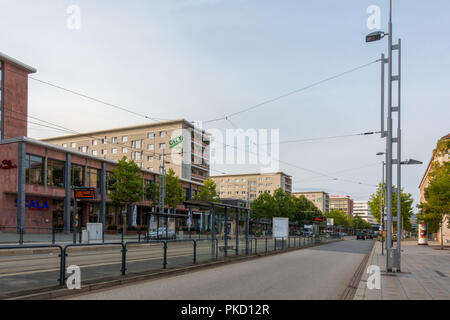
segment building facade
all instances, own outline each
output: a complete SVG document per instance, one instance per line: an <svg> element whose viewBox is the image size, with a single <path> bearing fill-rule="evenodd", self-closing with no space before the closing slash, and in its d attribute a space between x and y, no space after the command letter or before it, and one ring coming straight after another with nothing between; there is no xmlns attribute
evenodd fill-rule
<svg viewBox="0 0 450 320"><path fill-rule="evenodd" d="M211 179L217 184L217 191L220 198L237 199L251 201L255 200L260 194L267 192L273 195L276 190L281 188L284 192L292 193L292 177L282 172L270 173L241 174L229 175L211 176Z"/></svg>
<svg viewBox="0 0 450 320"><path fill-rule="evenodd" d="M450 155L450 150L448 150L442 154L444 155L438 155L438 156L433 153L424 175L421 181L419 186L420 194L420 202L422 203L426 202L425 195L425 190L429 185L431 178L430 174L431 172L433 162L438 162L441 164L449 161ZM441 230L442 232L443 243L450 243L450 228L448 228L448 224L449 220L448 216L443 220L443 228L437 232L437 237L438 241L441 241ZM441 138L440 141L445 140L450 140L450 134L448 134Z"/></svg>
<svg viewBox="0 0 450 320"><path fill-rule="evenodd" d="M330 207L330 197L328 193L321 191L312 191L310 192L296 192L292 193L297 197L303 196L307 199L309 200L324 214L329 211Z"/></svg>
<svg viewBox="0 0 450 320"><path fill-rule="evenodd" d="M353 215L353 200L348 197L332 196L330 198L330 210L334 210L333 209L342 211L348 215L350 217L354 216Z"/></svg>
<svg viewBox="0 0 450 320"><path fill-rule="evenodd" d="M374 226L379 226L379 224L372 214L369 206L368 201L354 201L353 204L353 216L358 216L360 217L367 222L373 225Z"/></svg>
<svg viewBox="0 0 450 320"><path fill-rule="evenodd" d="M113 204L109 197L112 170L116 167L117 161L111 160L85 152L81 152L76 148L69 148L27 137L27 121L28 75L36 70L6 55L0 54L1 78L0 86L1 106L0 171L0 230L15 232L19 228L34 232L47 231L54 227L63 228L67 231L73 227L73 219L75 212L79 218L80 226L84 227L89 222L102 222L106 230L110 226L121 226L126 215L128 224L132 221L129 209ZM137 208L136 227L147 224L146 217L157 210L153 203L143 198L141 202L136 203ZM185 198L189 199L200 190L202 184L200 179L194 180L180 178L180 182L184 190ZM90 187L96 190L94 199L83 200L75 206L74 199L74 187ZM149 184L158 180L160 175L150 170L142 169L143 189ZM177 209L177 213L187 213L188 209L181 205ZM183 143L187 141L191 145L192 139L182 139ZM164 212L169 212L167 206Z"/></svg>
<svg viewBox="0 0 450 320"><path fill-rule="evenodd" d="M141 168L154 172L159 172L165 158L166 162L166 171L171 168L180 178L202 182L208 178L210 169L209 158L210 135L184 119L160 122L157 123L118 128L58 137L42 139L44 141L106 159L113 160L119 160L126 157L135 161Z"/></svg>

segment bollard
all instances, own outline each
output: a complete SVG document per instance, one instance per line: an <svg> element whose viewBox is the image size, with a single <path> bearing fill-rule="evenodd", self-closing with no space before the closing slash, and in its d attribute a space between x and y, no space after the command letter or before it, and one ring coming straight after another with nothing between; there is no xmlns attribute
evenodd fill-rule
<svg viewBox="0 0 450 320"><path fill-rule="evenodd" d="M122 228L121 233L121 241L123 244L124 240L124 228Z"/></svg>

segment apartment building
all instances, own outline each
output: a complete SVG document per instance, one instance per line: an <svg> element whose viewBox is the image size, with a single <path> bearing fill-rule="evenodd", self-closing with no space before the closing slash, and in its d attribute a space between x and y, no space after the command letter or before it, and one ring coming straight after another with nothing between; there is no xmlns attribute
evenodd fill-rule
<svg viewBox="0 0 450 320"><path fill-rule="evenodd" d="M220 197L228 199L254 200L261 194L267 192L273 195L276 190L281 188L284 192L292 193L292 177L282 172L278 172L276 173L269 173L265 174L261 173L212 176L211 177L217 185L217 191Z"/></svg>
<svg viewBox="0 0 450 320"><path fill-rule="evenodd" d="M43 141L109 160L119 160L126 157L135 161L140 168L160 173L160 168L163 164L163 158L166 162L166 172L171 167L180 178L201 182L209 177L210 135L205 131L200 129L190 122L183 119L110 129L44 139Z"/></svg>
<svg viewBox="0 0 450 320"><path fill-rule="evenodd" d="M313 191L309 192L294 192L293 195L297 197L303 196L307 199L311 201L322 213L325 213L329 211L330 199L330 197L328 193L321 191Z"/></svg>
<svg viewBox="0 0 450 320"><path fill-rule="evenodd" d="M442 155L438 155L434 151L424 175L421 181L419 186L420 194L420 202L422 203L426 202L425 195L425 190L429 185L431 178L430 174L431 172L433 162L438 162L441 164L450 161L450 150L448 148ZM441 242L441 232L442 230L442 237L444 243L450 243L450 229L448 227L449 217L444 218L443 225L443 229L438 231L437 234L437 240ZM438 141L442 142L450 139L450 134L448 134L444 136Z"/></svg>
<svg viewBox="0 0 450 320"><path fill-rule="evenodd" d="M365 201L354 201L353 206L353 215L361 217L362 219L371 224L374 226L378 226L379 224L372 214L367 200L363 200Z"/></svg>
<svg viewBox="0 0 450 320"><path fill-rule="evenodd" d="M330 206L329 204L330 210L336 209L334 210L339 210L344 212L350 217L354 216L353 215L353 201L349 196L345 197L335 196L331 196L330 199Z"/></svg>

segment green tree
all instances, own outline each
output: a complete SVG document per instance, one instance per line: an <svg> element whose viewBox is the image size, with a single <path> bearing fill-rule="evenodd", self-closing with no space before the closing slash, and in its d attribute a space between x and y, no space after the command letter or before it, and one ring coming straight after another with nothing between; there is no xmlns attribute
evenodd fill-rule
<svg viewBox="0 0 450 320"><path fill-rule="evenodd" d="M309 200L304 196L302 194L300 197L292 196L292 200L295 210L294 216L294 220L299 221L311 221L315 218L313 217L321 216L322 212Z"/></svg>
<svg viewBox="0 0 450 320"><path fill-rule="evenodd" d="M275 208L277 204L276 204L275 200L272 195L267 192L262 193L264 194L259 195L259 197L253 201L252 205L251 206L251 216L257 218L273 218L274 216Z"/></svg>
<svg viewBox="0 0 450 320"><path fill-rule="evenodd" d="M114 204L121 206L126 205L127 207L131 204L142 200L143 192L143 180L141 174L141 170L134 161L127 161L127 157L123 157L112 171L112 181L114 181L111 187L110 197Z"/></svg>
<svg viewBox="0 0 450 320"><path fill-rule="evenodd" d="M176 209L176 208L181 202L185 200L185 197L182 186L179 179L171 167L166 175L166 183L164 203L166 207L166 205L170 208ZM160 205L160 197L162 186L162 179L163 178L159 177L158 181L149 185L146 191L146 195L147 199L153 201L155 205Z"/></svg>
<svg viewBox="0 0 450 320"><path fill-rule="evenodd" d="M413 199L411 193L404 193L402 188L401 193L401 216L403 219L403 225L404 229L410 231L411 229L411 225L410 218L413 214ZM385 204L385 199L382 199L382 184L380 183L376 193L371 195L368 203L371 212L376 219L381 225L380 200ZM393 200L392 211L393 217L397 217L397 192L395 192L393 196ZM393 230L396 230L397 223L393 221Z"/></svg>
<svg viewBox="0 0 450 320"><path fill-rule="evenodd" d="M346 213L340 210L333 209L327 213L325 217L334 219L334 225L336 226L349 227L351 224L351 220L349 220Z"/></svg>
<svg viewBox="0 0 450 320"><path fill-rule="evenodd" d="M200 200L212 202L216 202L220 201L220 199L217 193L216 187L216 183L210 178L209 178L204 181L204 185L200 187L200 190L198 194L194 196L195 201L196 200Z"/></svg>
<svg viewBox="0 0 450 320"><path fill-rule="evenodd" d="M421 214L418 215L418 219L426 222L434 229L441 229L441 249L444 248L442 235L445 219L449 217L450 211L450 162L445 162L441 164L437 159L432 164L430 172L430 177L431 179L428 186L424 191L425 202L420 204ZM450 139L443 139L438 142L437 148L434 151L434 155L436 159L447 154L450 147ZM429 230L435 232L438 230Z"/></svg>
<svg viewBox="0 0 450 320"><path fill-rule="evenodd" d="M274 215L276 217L285 217L291 219L293 219L295 214L295 208L294 203L293 203L291 194L283 191L280 187L279 189L275 190L273 198L275 202L275 206Z"/></svg>

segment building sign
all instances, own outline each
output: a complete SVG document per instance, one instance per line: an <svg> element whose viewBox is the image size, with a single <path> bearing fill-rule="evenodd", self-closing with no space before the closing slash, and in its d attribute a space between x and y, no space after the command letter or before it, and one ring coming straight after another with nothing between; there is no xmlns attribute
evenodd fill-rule
<svg viewBox="0 0 450 320"><path fill-rule="evenodd" d="M74 188L74 198L77 199L96 199L96 188Z"/></svg>
<svg viewBox="0 0 450 320"><path fill-rule="evenodd" d="M183 137L181 136L178 137L174 139L171 139L169 142L170 149L171 149L183 142Z"/></svg>
<svg viewBox="0 0 450 320"><path fill-rule="evenodd" d="M50 208L48 202L46 201L25 200L25 208L26 208L33 211L48 211ZM15 203L16 207L18 207L18 201L16 198Z"/></svg>
<svg viewBox="0 0 450 320"><path fill-rule="evenodd" d="M0 169L5 169L3 170L17 168L17 165L14 165L11 160L4 160L0 162Z"/></svg>
<svg viewBox="0 0 450 320"><path fill-rule="evenodd" d="M327 221L326 217L316 217L315 216L314 221L319 222L323 222Z"/></svg>

